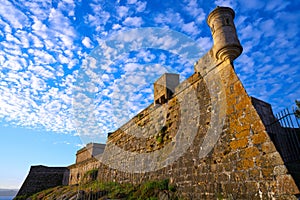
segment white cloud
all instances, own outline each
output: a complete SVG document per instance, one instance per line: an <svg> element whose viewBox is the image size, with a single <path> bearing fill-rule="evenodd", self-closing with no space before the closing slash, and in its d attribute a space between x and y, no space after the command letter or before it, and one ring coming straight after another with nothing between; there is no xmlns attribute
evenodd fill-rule
<svg viewBox="0 0 300 200"><path fill-rule="evenodd" d="M199 6L196 0L188 0L184 1L185 5L183 5L183 9L187 11L187 14L191 15L195 20L195 22L199 24L203 22L205 19L206 15L203 9L199 7Z"/></svg>
<svg viewBox="0 0 300 200"><path fill-rule="evenodd" d="M44 46L43 42L35 35L30 33L28 35L28 39L30 43L31 41L32 45L29 46L31 47L40 48L44 47ZM51 43L53 45L49 45L49 47L53 47L54 45L55 44ZM46 44L49 44L47 41Z"/></svg>
<svg viewBox="0 0 300 200"><path fill-rule="evenodd" d="M133 72L137 70L138 69L140 69L140 65L135 63L127 63L126 65L125 63L124 70L126 72Z"/></svg>
<svg viewBox="0 0 300 200"><path fill-rule="evenodd" d="M60 1L58 4L58 8L63 11L66 11L68 14L68 16L74 16L75 14L75 2L72 0L62 0L64 1Z"/></svg>
<svg viewBox="0 0 300 200"><path fill-rule="evenodd" d="M74 146L81 148L85 147L85 144L77 144Z"/></svg>
<svg viewBox="0 0 300 200"><path fill-rule="evenodd" d="M200 31L200 30L196 24L201 24L205 18L205 14L201 8L194 8L196 9L195 13L188 13L191 15L196 19L193 21L185 22L184 18L182 17L181 13L175 12L174 11L170 9L165 12L166 13L161 14L161 13L154 17L154 20L159 26L164 25L162 26L172 27L173 30L177 30L181 32L187 33L189 35L194 36L199 35ZM189 10L193 10L193 6L197 6L196 2L192 2L182 9ZM193 15L197 15L198 16L193 16Z"/></svg>
<svg viewBox="0 0 300 200"><path fill-rule="evenodd" d="M239 0L239 3L242 9L245 10L257 10L263 8L265 5L265 1L255 0L245 2L245 0Z"/></svg>
<svg viewBox="0 0 300 200"><path fill-rule="evenodd" d="M26 8L27 6L28 10L34 15L31 15L31 17L35 16L36 17L40 20L45 20L48 16L48 12L44 12L50 10L52 6L52 3L50 1L36 0L34 1L23 1L22 3Z"/></svg>
<svg viewBox="0 0 300 200"><path fill-rule="evenodd" d="M140 58L146 62L147 63L153 61L156 57L154 53L153 55L150 51L140 50L136 57L136 58Z"/></svg>
<svg viewBox="0 0 300 200"><path fill-rule="evenodd" d="M215 3L216 6L221 6L235 8L236 6L236 1L232 0L216 0Z"/></svg>
<svg viewBox="0 0 300 200"><path fill-rule="evenodd" d="M179 26L184 23L184 21L180 14L180 13L175 12L172 10L168 10L163 14L158 14L154 19L155 22L159 24L166 25L172 25L176 27Z"/></svg>
<svg viewBox="0 0 300 200"><path fill-rule="evenodd" d="M74 69L72 68L76 66L77 65L78 65L79 62L78 59L73 59L69 61L68 65L68 69Z"/></svg>
<svg viewBox="0 0 300 200"><path fill-rule="evenodd" d="M213 42L211 38L209 37L201 37L197 39L197 42L202 51L206 52L207 51L213 46Z"/></svg>
<svg viewBox="0 0 300 200"><path fill-rule="evenodd" d="M136 11L139 12L143 12L146 8L147 2L138 1L136 4Z"/></svg>
<svg viewBox="0 0 300 200"><path fill-rule="evenodd" d="M46 84L44 80L35 76L36 75L32 75L30 79L31 87L33 90L34 91L38 91L45 90L46 88Z"/></svg>
<svg viewBox="0 0 300 200"><path fill-rule="evenodd" d="M136 4L137 2L137 0L127 0L127 4Z"/></svg>
<svg viewBox="0 0 300 200"><path fill-rule="evenodd" d="M117 8L117 12L120 18L121 17L122 18L127 16L128 14L128 12L129 8L124 6L120 6Z"/></svg>
<svg viewBox="0 0 300 200"><path fill-rule="evenodd" d="M56 61L52 55L48 52L43 50L39 50L35 49L36 50L30 49L30 51L28 51L34 55L33 61L34 59L34 63L38 65L43 64L47 64L54 63Z"/></svg>
<svg viewBox="0 0 300 200"><path fill-rule="evenodd" d="M70 122L68 119L68 113L62 113L59 110L62 106L59 99L65 99L59 91L60 90L53 90L52 88L48 90L46 82L41 78L33 74L38 74L42 76L47 76L45 69L35 67L33 73L28 71L21 73L7 73L7 83L14 87L10 88L12 89L5 88L7 87L0 86L0 102L4 107L0 107L0 116L5 117L9 121L17 125L34 127L36 128L42 126L48 130L60 132L70 131ZM55 109L60 112L56 112L52 115L45 111L41 103L38 103L43 101L47 101L43 104L48 106L48 111ZM11 83L16 83L17 85L15 87ZM40 93L43 97L36 96ZM56 99L58 100L52 101L52 100ZM68 123L69 125L63 124ZM49 96L49 98L45 97Z"/></svg>
<svg viewBox="0 0 300 200"><path fill-rule="evenodd" d="M3 1L5 2L1 2L0 12L0 16L1 16L6 20L7 20L12 27L16 29L21 29L29 24L28 19L28 17L22 12L16 8L13 4L8 1Z"/></svg>
<svg viewBox="0 0 300 200"><path fill-rule="evenodd" d="M56 100L55 100L51 102L50 103L45 105L45 110L46 108L47 112L54 113L59 113L60 109L61 111L61 106L62 106L60 101Z"/></svg>
<svg viewBox="0 0 300 200"><path fill-rule="evenodd" d="M43 24L37 17L33 16L34 24L31 26L34 31L41 32L46 32L47 28L46 25Z"/></svg>
<svg viewBox="0 0 300 200"><path fill-rule="evenodd" d="M265 21L262 21L260 24L260 28L262 31L264 35L265 36L267 37L276 35L275 23L274 20L270 19L269 19Z"/></svg>
<svg viewBox="0 0 300 200"><path fill-rule="evenodd" d="M112 28L113 30L117 30L121 28L122 26L119 24L114 24Z"/></svg>
<svg viewBox="0 0 300 200"><path fill-rule="evenodd" d="M70 62L69 58L68 58L62 54L60 54L59 53L58 58L60 62L60 63L65 64L69 63Z"/></svg>
<svg viewBox="0 0 300 200"><path fill-rule="evenodd" d="M82 43L85 47L89 48L92 48L94 46L90 43L92 43L89 37L84 37L83 41L82 39Z"/></svg>
<svg viewBox="0 0 300 200"><path fill-rule="evenodd" d="M105 81L110 81L110 79L108 75L109 74L103 74L102 76L102 80Z"/></svg>
<svg viewBox="0 0 300 200"><path fill-rule="evenodd" d="M15 36L20 40L20 44L21 43L23 48L29 48L29 40L28 33L24 31L18 30L15 34Z"/></svg>
<svg viewBox="0 0 300 200"><path fill-rule="evenodd" d="M240 56L239 63L238 62L237 67L241 67L240 71L241 70L245 73L250 74L254 74L254 63L251 57L248 56L244 54Z"/></svg>
<svg viewBox="0 0 300 200"><path fill-rule="evenodd" d="M47 79L55 79L55 76L54 71L51 71L41 66L36 66L30 65L28 68L29 71L36 75L43 77Z"/></svg>
<svg viewBox="0 0 300 200"><path fill-rule="evenodd" d="M141 17L127 17L123 22L123 24L127 26L140 27L143 23L143 21Z"/></svg>
<svg viewBox="0 0 300 200"><path fill-rule="evenodd" d="M13 71L18 71L23 69L22 62L20 59L20 57L10 55L6 55L7 60L6 60L2 66L5 70L5 68L8 69L9 69Z"/></svg>
<svg viewBox="0 0 300 200"><path fill-rule="evenodd" d="M188 33L192 35L196 35L200 32L195 24L195 22L190 22L182 25L182 29L183 31Z"/></svg>
<svg viewBox="0 0 300 200"><path fill-rule="evenodd" d="M19 40L15 37L14 37L9 33L6 34L6 39L8 42L12 42L18 44L20 44L20 40Z"/></svg>
<svg viewBox="0 0 300 200"><path fill-rule="evenodd" d="M50 34L52 34L57 38L59 39L59 43L65 44L62 46L65 46L69 48L72 48L74 38L76 37L76 33L73 27L71 26L70 21L70 20L61 13L61 11L52 8L50 11L49 18L50 27L49 25L50 30Z"/></svg>
<svg viewBox="0 0 300 200"><path fill-rule="evenodd" d="M282 10L287 7L287 6L291 4L291 2L282 0L269 0L267 4L266 2L266 10L271 11L277 11Z"/></svg>
<svg viewBox="0 0 300 200"><path fill-rule="evenodd" d="M85 23L92 27L96 27L96 30L100 32L103 31L105 31L103 26L108 22L111 17L111 15L109 11L106 11L101 8L103 7L96 3L97 4L92 3L90 5L93 10L93 12L86 15L85 18Z"/></svg>

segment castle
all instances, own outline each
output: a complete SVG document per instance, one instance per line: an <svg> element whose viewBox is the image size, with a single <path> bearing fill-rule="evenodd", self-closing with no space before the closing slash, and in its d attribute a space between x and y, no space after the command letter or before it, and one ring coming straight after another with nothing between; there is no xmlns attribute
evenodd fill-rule
<svg viewBox="0 0 300 200"><path fill-rule="evenodd" d="M86 178L85 173L93 171L93 178L102 181L110 181L139 183L149 180L169 179L171 183L175 184L184 197L189 197L193 199L215 199L220 195L225 198L232 199L296 199L295 195L300 193L294 180L288 171L281 156L268 135L264 122L272 118L272 111L269 105L248 95L234 70L233 62L242 52L242 47L237 36L234 21L235 12L230 8L224 7L218 7L209 14L207 21L212 33L214 45L194 66L194 74L181 83L177 74L163 74L154 84L154 102L117 130L108 135L107 145L91 143L76 153L76 163L63 169L55 170L51 174L58 174L54 178L48 177L47 181L53 183L58 180L62 184L79 184ZM37 169L51 173L48 168L37 166L32 168L18 195L26 194L30 180L34 186L34 179L38 179L41 175L33 177Z"/></svg>

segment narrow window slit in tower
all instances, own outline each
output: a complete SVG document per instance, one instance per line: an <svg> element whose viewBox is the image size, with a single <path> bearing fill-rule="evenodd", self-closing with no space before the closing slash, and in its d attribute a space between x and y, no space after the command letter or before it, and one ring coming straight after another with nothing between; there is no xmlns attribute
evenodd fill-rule
<svg viewBox="0 0 300 200"><path fill-rule="evenodd" d="M227 17L226 19L225 22L226 20L226 25L230 25L229 19Z"/></svg>

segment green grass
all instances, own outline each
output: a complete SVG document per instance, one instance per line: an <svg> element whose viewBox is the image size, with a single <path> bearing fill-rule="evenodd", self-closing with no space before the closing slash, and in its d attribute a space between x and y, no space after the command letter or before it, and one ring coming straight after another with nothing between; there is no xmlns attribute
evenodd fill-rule
<svg viewBox="0 0 300 200"><path fill-rule="evenodd" d="M170 199L178 199L176 192L176 187L170 184L168 179L164 180L156 181L149 181L142 184L136 185L129 183L105 182L95 181L91 181L87 183L79 185L65 186L61 186L53 188L48 189L33 195L29 198L32 200L53 199L68 199L73 197L79 192L77 191L82 191L86 194L91 193L95 194L98 192L103 192L104 196L101 198L105 199L108 198L113 199L152 200L159 199L159 194L163 193L173 198ZM18 199L23 199L22 197Z"/></svg>

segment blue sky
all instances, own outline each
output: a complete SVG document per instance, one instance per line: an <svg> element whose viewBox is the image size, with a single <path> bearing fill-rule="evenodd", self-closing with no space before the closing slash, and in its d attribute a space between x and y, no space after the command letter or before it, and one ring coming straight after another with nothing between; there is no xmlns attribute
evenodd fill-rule
<svg viewBox="0 0 300 200"><path fill-rule="evenodd" d="M256 0L246 1L217 0L213 1L189 0L162 1L128 0L113 1L81 0L64 0L59 1L25 0L14 1L3 0L0 9L0 150L1 154L0 173L0 188L19 188L28 172L30 165L66 166L75 162L75 152L86 142L92 141L105 142L107 133L114 130L152 102L153 98L152 84L163 72L173 72L180 73L181 81L193 73L193 63L212 47L212 38L205 20L209 12L217 6L230 6L236 11L235 23L240 40L244 50L242 54L235 62L235 69L249 94L272 104L275 112L294 105L294 99L299 99L300 93L299 87L300 71L299 65L300 1L273 0L263 1ZM192 57L187 56L183 50L189 51L188 45L194 45Z"/></svg>

